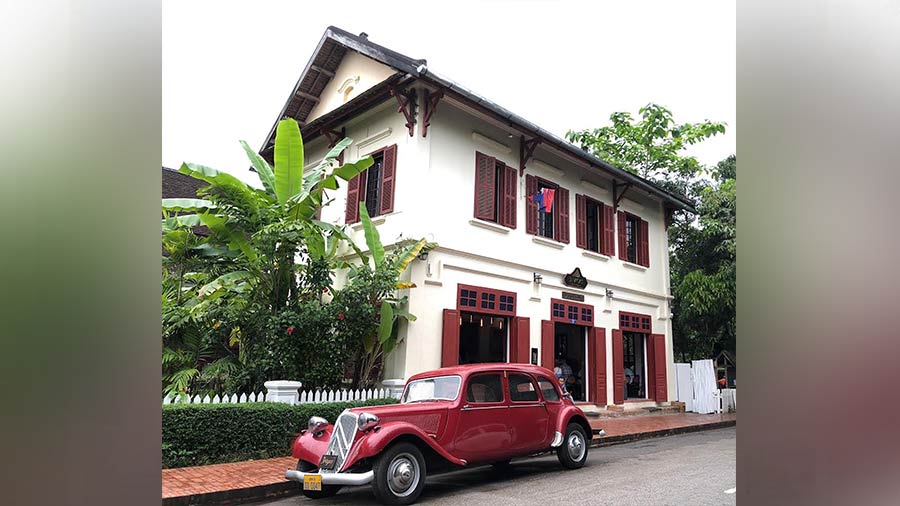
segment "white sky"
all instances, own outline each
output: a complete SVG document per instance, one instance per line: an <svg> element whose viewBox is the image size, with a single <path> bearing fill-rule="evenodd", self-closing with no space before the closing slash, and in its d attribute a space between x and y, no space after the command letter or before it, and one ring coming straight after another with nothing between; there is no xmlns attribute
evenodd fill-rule
<svg viewBox="0 0 900 506"><path fill-rule="evenodd" d="M334 25L353 33L368 32L370 40L413 58L426 58L430 68L561 137L569 129L593 128L608 124L610 112L629 111L636 116L639 107L652 101L670 108L677 122L695 122L707 119L727 122L727 132L687 151L709 166L735 152L735 2L731 0L685 1L509 1L453 2L349 1L337 2L274 1L242 2L165 0L162 13L162 165L176 169L185 160L233 173L248 182L257 182L238 140L259 149L327 26Z"/></svg>

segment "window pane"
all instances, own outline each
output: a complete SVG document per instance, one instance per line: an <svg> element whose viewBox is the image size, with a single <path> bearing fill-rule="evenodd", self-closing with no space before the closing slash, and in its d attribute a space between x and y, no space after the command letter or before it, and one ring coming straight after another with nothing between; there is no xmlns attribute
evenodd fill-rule
<svg viewBox="0 0 900 506"><path fill-rule="evenodd" d="M510 399L515 402L520 402L537 401L538 397L536 389L530 378L526 376L518 374L510 374L509 379Z"/></svg>
<svg viewBox="0 0 900 506"><path fill-rule="evenodd" d="M378 154L373 157L374 161L373 165L369 167L367 174L365 203L367 212L371 216L375 216L379 214L380 210L382 171L383 154Z"/></svg>
<svg viewBox="0 0 900 506"><path fill-rule="evenodd" d="M444 376L413 381L406 387L402 401L404 403L434 399L456 400L459 392L460 380L460 376Z"/></svg>
<svg viewBox="0 0 900 506"><path fill-rule="evenodd" d="M545 400L550 401L559 401L559 396L553 384L549 381L544 378L539 378L538 383L541 390L543 396Z"/></svg>
<svg viewBox="0 0 900 506"><path fill-rule="evenodd" d="M599 206L594 202L588 199L585 206L586 208L586 216L587 248L592 251L599 252L599 223L600 219L599 214Z"/></svg>
<svg viewBox="0 0 900 506"><path fill-rule="evenodd" d="M475 403L488 402L502 402L502 384L500 374L483 374L481 375L473 376L469 381L467 389L467 401Z"/></svg>

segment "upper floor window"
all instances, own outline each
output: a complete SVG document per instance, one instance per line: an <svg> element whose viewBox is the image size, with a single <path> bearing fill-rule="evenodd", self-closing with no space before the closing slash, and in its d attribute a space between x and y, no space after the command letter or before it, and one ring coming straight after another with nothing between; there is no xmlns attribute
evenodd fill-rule
<svg viewBox="0 0 900 506"><path fill-rule="evenodd" d="M371 154L374 161L373 165L349 181L345 214L345 223L354 223L359 221L359 203L364 202L368 213L372 217L392 212L394 204L394 191L396 176L397 144L380 149Z"/></svg>
<svg viewBox="0 0 900 506"><path fill-rule="evenodd" d="M615 222L613 208L585 195L576 195L576 240L578 247L591 251L611 256L615 254Z"/></svg>
<svg viewBox="0 0 900 506"><path fill-rule="evenodd" d="M489 221L511 228L516 228L516 190L518 182L518 175L516 169L480 152L476 152L474 216L478 219Z"/></svg>
<svg viewBox="0 0 900 506"><path fill-rule="evenodd" d="M630 213L618 211L618 227L619 259L647 267L650 265L649 254L649 226L648 222Z"/></svg>
<svg viewBox="0 0 900 506"><path fill-rule="evenodd" d="M567 189L560 187L555 183L530 175L526 175L526 231L530 234L546 237L564 243L569 243L569 193ZM544 211L535 200L535 196L541 194L544 189L553 190L552 202L546 198L546 194L542 195L544 202Z"/></svg>

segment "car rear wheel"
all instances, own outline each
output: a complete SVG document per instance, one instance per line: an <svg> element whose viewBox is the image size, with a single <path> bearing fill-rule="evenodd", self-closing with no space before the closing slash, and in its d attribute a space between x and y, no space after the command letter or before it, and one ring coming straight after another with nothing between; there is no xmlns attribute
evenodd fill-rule
<svg viewBox="0 0 900 506"><path fill-rule="evenodd" d="M574 422L568 424L563 442L557 449L558 458L563 467L570 469L576 469L582 467L586 461L588 450L588 441L582 426Z"/></svg>
<svg viewBox="0 0 900 506"><path fill-rule="evenodd" d="M426 473L425 461L420 449L413 444L404 442L390 446L376 458L373 468L374 473L373 490L377 498L381 503L391 505L407 505L416 501L424 488Z"/></svg>
<svg viewBox="0 0 900 506"><path fill-rule="evenodd" d="M303 483L298 484L301 488L303 495L311 499L316 499L332 497L338 493L343 486L338 485L322 485L322 490L318 491L308 490L303 490ZM302 460L298 460L297 470L303 472L311 472L316 470L317 466Z"/></svg>

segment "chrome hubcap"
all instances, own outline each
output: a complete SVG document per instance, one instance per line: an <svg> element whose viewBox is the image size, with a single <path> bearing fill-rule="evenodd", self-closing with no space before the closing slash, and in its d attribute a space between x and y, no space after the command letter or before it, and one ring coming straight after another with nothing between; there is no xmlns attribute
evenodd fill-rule
<svg viewBox="0 0 900 506"><path fill-rule="evenodd" d="M400 497L407 496L415 490L418 484L420 476L418 461L411 455L406 452L395 457L391 462L389 466L387 475L388 481L388 485L392 493Z"/></svg>
<svg viewBox="0 0 900 506"><path fill-rule="evenodd" d="M567 442L568 453L571 459L576 462L581 460L585 454L585 449L584 440L581 434L577 432L572 432L569 436Z"/></svg>

